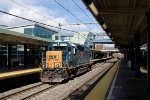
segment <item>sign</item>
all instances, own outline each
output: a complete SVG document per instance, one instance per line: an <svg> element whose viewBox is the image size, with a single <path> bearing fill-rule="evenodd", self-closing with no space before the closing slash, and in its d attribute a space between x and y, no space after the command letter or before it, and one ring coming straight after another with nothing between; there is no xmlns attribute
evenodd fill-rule
<svg viewBox="0 0 150 100"><path fill-rule="evenodd" d="M60 46L66 46L68 45L64 43L60 43Z"/></svg>
<svg viewBox="0 0 150 100"><path fill-rule="evenodd" d="M53 46L59 46L57 44L53 44Z"/></svg>

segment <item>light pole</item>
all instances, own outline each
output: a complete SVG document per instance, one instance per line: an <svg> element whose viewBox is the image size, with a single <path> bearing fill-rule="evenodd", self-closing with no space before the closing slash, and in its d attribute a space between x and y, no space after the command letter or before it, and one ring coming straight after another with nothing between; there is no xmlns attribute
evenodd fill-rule
<svg viewBox="0 0 150 100"><path fill-rule="evenodd" d="M59 30L58 39L60 42L61 38L60 40L61 28L62 24L60 22L59 25Z"/></svg>

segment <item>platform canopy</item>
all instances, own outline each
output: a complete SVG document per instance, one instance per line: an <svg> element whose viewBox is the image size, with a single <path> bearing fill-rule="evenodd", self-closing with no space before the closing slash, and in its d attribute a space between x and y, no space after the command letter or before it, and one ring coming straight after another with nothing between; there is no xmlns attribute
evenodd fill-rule
<svg viewBox="0 0 150 100"><path fill-rule="evenodd" d="M147 42L147 20L146 15L150 10L150 0L82 0L87 7L91 12L98 22L111 38L115 43L115 45L121 48L129 47L128 46L132 41L134 41L134 35L136 34L140 34L140 43L141 45Z"/></svg>
<svg viewBox="0 0 150 100"><path fill-rule="evenodd" d="M48 42L53 42L51 40L43 38L38 37L25 34L17 32L6 30L8 29L0 29L0 43L3 44L1 43L16 44L26 44L32 47L33 46L47 46Z"/></svg>

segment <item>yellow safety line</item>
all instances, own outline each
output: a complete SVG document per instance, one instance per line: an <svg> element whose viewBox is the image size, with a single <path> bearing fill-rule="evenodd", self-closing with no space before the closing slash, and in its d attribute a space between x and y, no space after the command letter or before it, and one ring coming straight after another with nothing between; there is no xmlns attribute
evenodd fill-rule
<svg viewBox="0 0 150 100"><path fill-rule="evenodd" d="M35 73L41 71L41 68L33 68L35 69L30 69L17 71L11 72L1 73L0 75L0 79L3 79L17 76L28 74Z"/></svg>
<svg viewBox="0 0 150 100"><path fill-rule="evenodd" d="M110 85L111 81L113 78L117 70L120 65L121 60L118 60L113 66L107 73L97 84L92 90L84 99L85 100L104 100L106 93Z"/></svg>

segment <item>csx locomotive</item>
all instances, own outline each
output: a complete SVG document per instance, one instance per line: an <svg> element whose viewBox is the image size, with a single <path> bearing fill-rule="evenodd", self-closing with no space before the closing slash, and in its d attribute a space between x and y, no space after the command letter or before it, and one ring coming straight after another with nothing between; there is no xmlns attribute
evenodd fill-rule
<svg viewBox="0 0 150 100"><path fill-rule="evenodd" d="M46 52L46 56L44 60L42 62L42 69L41 73L40 78L42 82L61 82L66 79L72 78L77 75L87 71L90 70L91 70L91 65L90 58L91 56L89 48L85 47L81 45L76 44L68 42L52 42L48 44L48 51Z"/></svg>

